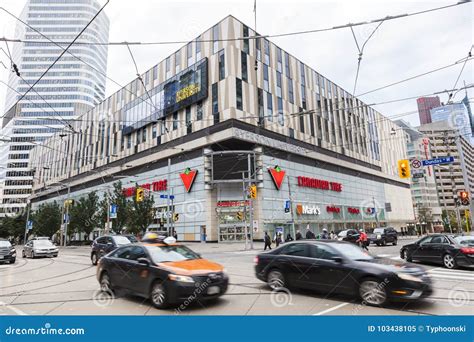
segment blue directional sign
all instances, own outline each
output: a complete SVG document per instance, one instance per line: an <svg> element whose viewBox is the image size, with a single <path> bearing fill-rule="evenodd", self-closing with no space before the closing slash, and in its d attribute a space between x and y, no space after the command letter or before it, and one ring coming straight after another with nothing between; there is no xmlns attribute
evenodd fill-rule
<svg viewBox="0 0 474 342"><path fill-rule="evenodd" d="M160 198L165 199L167 199L168 197L168 195L162 194L161 193ZM170 199L174 199L176 197L173 195L169 195L169 200Z"/></svg>
<svg viewBox="0 0 474 342"><path fill-rule="evenodd" d="M110 206L109 217L112 218L117 218L117 209L119 207L115 204L111 204Z"/></svg>
<svg viewBox="0 0 474 342"><path fill-rule="evenodd" d="M290 211L290 206L291 202L290 200L286 200L285 203L285 205L284 210L285 208L285 213L289 213Z"/></svg>
<svg viewBox="0 0 474 342"><path fill-rule="evenodd" d="M454 162L454 157L450 156L448 157L443 157L427 160L422 160L422 165L425 166L435 165L444 164L449 164Z"/></svg>
<svg viewBox="0 0 474 342"><path fill-rule="evenodd" d="M27 220L27 229L30 230L33 228L33 221L29 220L28 222Z"/></svg>

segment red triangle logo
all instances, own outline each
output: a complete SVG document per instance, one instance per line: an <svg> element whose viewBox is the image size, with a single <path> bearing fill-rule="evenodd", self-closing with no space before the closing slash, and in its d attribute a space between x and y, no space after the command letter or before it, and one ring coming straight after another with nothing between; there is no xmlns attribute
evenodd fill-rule
<svg viewBox="0 0 474 342"><path fill-rule="evenodd" d="M280 188L284 179L286 172L281 169L280 167L276 166L275 168L271 169L269 169L269 173L271 174L273 181L277 189L280 190Z"/></svg>
<svg viewBox="0 0 474 342"><path fill-rule="evenodd" d="M185 185L186 192L188 192L190 191L195 179L198 172L198 170L192 170L188 168L187 168L184 173L181 173L180 176L182 180L184 187Z"/></svg>

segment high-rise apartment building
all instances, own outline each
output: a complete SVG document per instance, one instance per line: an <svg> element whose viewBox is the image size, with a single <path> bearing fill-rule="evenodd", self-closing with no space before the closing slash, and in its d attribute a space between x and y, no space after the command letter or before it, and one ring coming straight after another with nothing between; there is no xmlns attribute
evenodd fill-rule
<svg viewBox="0 0 474 342"><path fill-rule="evenodd" d="M433 108L438 107L441 105L440 100L438 96L434 97L422 97L417 99L418 110L420 123L421 125L425 124L430 123L432 122L431 118L430 111Z"/></svg>

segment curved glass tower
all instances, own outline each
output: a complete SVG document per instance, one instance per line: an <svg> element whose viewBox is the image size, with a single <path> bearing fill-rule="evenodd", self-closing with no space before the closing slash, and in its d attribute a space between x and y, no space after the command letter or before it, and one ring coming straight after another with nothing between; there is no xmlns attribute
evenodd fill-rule
<svg viewBox="0 0 474 342"><path fill-rule="evenodd" d="M105 96L107 57L108 50L106 45L108 41L109 21L104 11L98 16L76 42L26 96L17 105L16 102L56 59L64 51L60 47L46 39L44 35L64 48L74 39L100 9L99 3L95 0L28 0L21 14L21 19L30 25L34 30L18 22L14 36L24 42L13 44L12 53L13 62L18 66L20 76L10 73L5 109L0 137L8 142L0 147L0 178L4 179L0 207L0 216L17 213L26 206L27 199L31 193L32 183L36 167L48 167L43 165L30 165L28 161L30 149L39 144L56 132L63 130L67 124L102 101Z"/></svg>

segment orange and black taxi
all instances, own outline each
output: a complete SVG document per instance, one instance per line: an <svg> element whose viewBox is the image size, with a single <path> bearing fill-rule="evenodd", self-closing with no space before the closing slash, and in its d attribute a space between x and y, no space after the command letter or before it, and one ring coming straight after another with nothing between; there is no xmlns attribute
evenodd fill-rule
<svg viewBox="0 0 474 342"><path fill-rule="evenodd" d="M162 236L155 233L147 233L140 243L133 244L120 247L101 258L97 270L97 276L102 292L112 292L116 289L122 289L150 299L153 305L158 308L163 308L188 301L214 299L226 293L229 279L223 266L205 259L184 245L178 244L174 238Z"/></svg>

